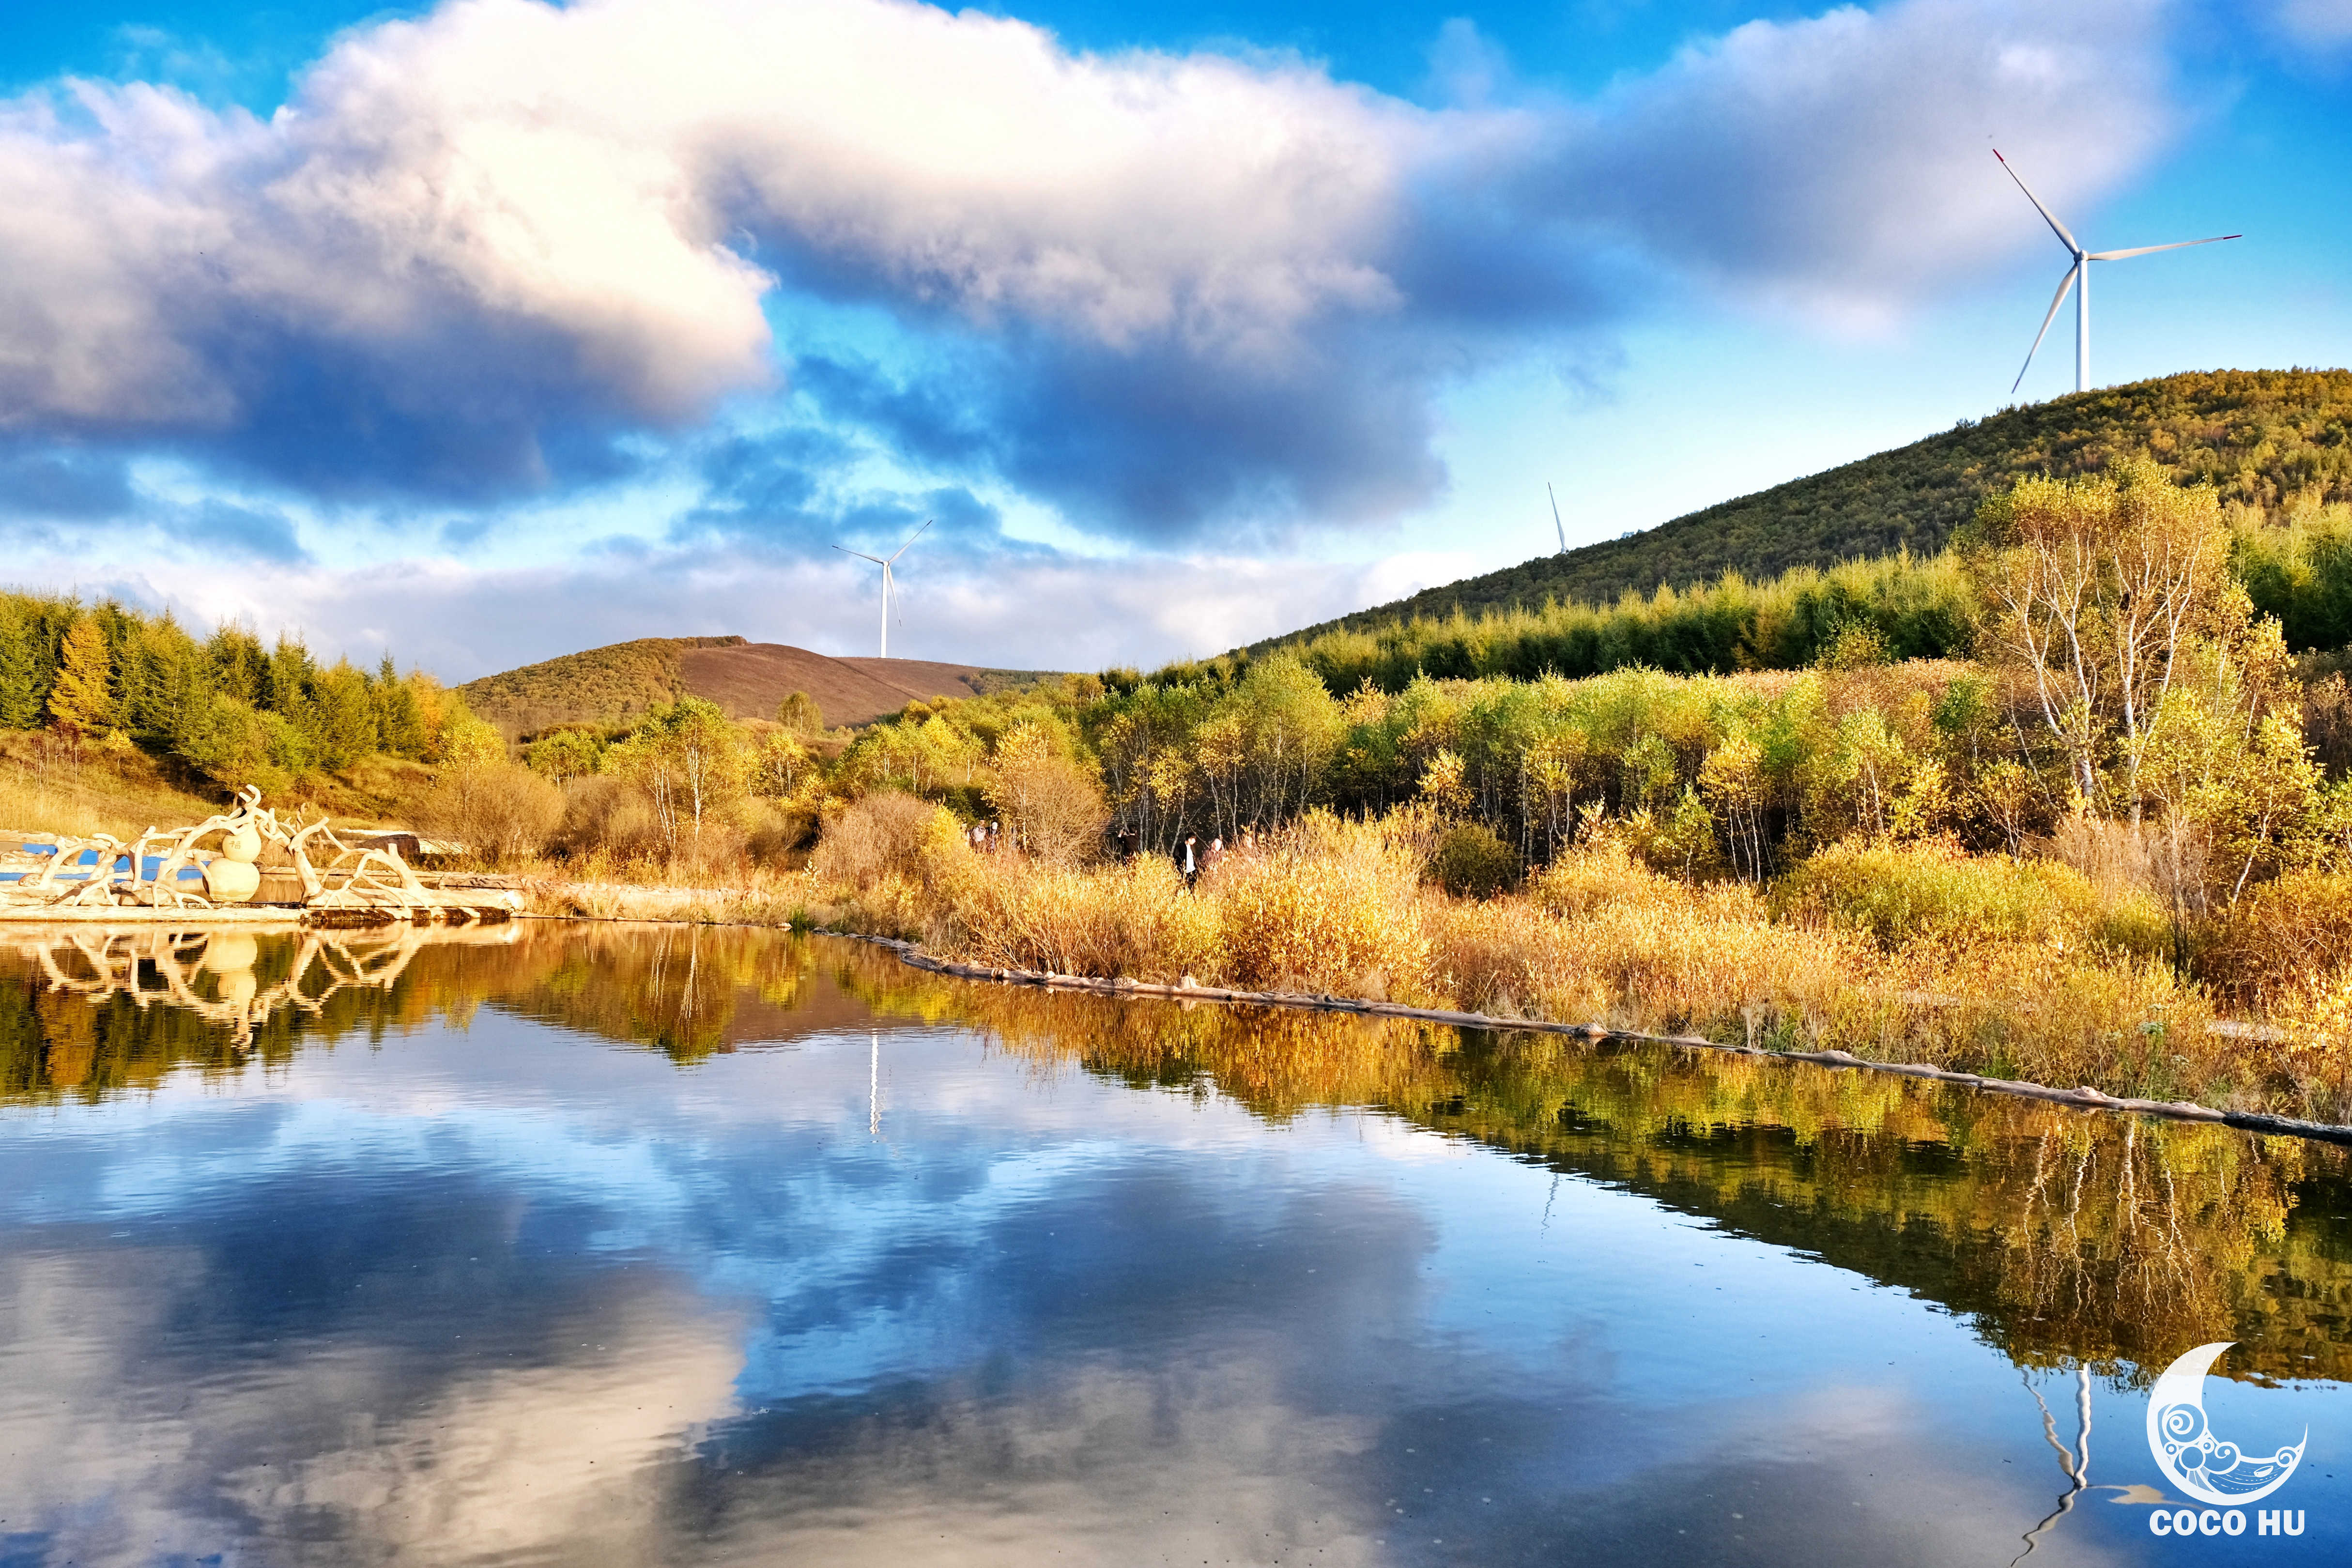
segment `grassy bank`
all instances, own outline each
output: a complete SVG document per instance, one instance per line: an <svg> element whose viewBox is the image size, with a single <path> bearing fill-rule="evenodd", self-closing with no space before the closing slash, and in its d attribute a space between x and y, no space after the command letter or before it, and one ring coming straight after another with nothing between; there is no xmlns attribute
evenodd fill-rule
<svg viewBox="0 0 2352 1568"><path fill-rule="evenodd" d="M2190 973L2175 964L2171 928L2144 889L2099 882L2057 861L1969 856L1948 843L1836 846L1775 884L1691 883L1654 870L1607 839L1564 855L1519 890L1480 900L1450 895L1430 882L1433 824L1412 811L1365 823L1313 814L1250 851L1228 855L1192 885L1159 857L1091 867L1051 866L1013 853L979 854L943 811L893 841L865 832L866 856L820 856L815 869L767 891L808 920L916 939L939 954L993 967L1384 999L1449 1009L1707 1037L1785 1049L1842 1048L1869 1059L1922 1061L1962 1071L2339 1121L2352 1118L2352 1039L2344 1005L2352 995L2352 879L2325 876L2281 885L2241 911L2201 924ZM2222 1014L2286 1030L2284 1040L2209 1029Z"/></svg>

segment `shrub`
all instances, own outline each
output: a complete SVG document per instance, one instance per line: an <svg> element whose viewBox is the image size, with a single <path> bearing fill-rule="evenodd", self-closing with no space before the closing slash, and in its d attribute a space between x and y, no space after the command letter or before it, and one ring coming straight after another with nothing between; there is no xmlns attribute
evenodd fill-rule
<svg viewBox="0 0 2352 1568"><path fill-rule="evenodd" d="M757 802L750 823L745 844L745 852L755 860L772 863L787 861L814 842L818 824L815 814L799 802Z"/></svg>
<svg viewBox="0 0 2352 1568"><path fill-rule="evenodd" d="M1173 862L1153 855L1091 872L1029 865L1010 858L991 862L987 874L955 878L942 945L977 963L1066 973L1173 982L1185 973L1212 978L1223 971L1213 902L1190 895Z"/></svg>
<svg viewBox="0 0 2352 1568"><path fill-rule="evenodd" d="M2352 875L2304 871L2290 873L2254 889L2201 931L2196 967L2204 978L2240 1000L2256 1005L2306 994L2311 986L2352 970Z"/></svg>
<svg viewBox="0 0 2352 1568"><path fill-rule="evenodd" d="M561 787L566 804L563 819L552 840L552 847L572 859L602 856L625 860L640 858L658 853L662 840L650 805L627 782L612 776L591 776L567 780Z"/></svg>
<svg viewBox="0 0 2352 1568"><path fill-rule="evenodd" d="M1430 864L1430 878L1451 895L1485 899L1515 886L1521 873L1517 856L1491 828L1481 823L1465 823L1449 829L1439 841Z"/></svg>
<svg viewBox="0 0 2352 1568"><path fill-rule="evenodd" d="M1773 908L1784 918L1864 931L1890 950L1919 938L1935 938L1957 946L1987 940L2091 939L2105 914L2091 884L2078 873L2055 864L1996 857L1970 857L1945 840L1904 846L1843 841L1819 852L1794 869L1773 891Z"/></svg>
<svg viewBox="0 0 2352 1568"><path fill-rule="evenodd" d="M855 801L824 825L811 865L818 878L854 888L868 888L891 876L914 885L934 879L927 876L927 831L944 826L949 836L959 837L953 819L944 809L898 791L885 790Z"/></svg>
<svg viewBox="0 0 2352 1568"><path fill-rule="evenodd" d="M1555 914L1572 919L1612 904L1629 901L1654 906L1681 897L1682 886L1635 859L1624 844L1613 838L1600 838L1560 855L1533 879L1528 890L1539 906Z"/></svg>
<svg viewBox="0 0 2352 1568"><path fill-rule="evenodd" d="M1327 813L1311 812L1267 854L1233 858L1205 886L1216 904L1221 943L1229 980L1243 988L1316 991L1355 994L1373 991L1399 999L1429 994L1429 941L1423 928L1418 866L1408 853L1388 841L1377 825L1342 824Z"/></svg>
<svg viewBox="0 0 2352 1568"><path fill-rule="evenodd" d="M520 764L502 763L449 770L425 799L419 821L433 836L458 840L469 857L490 866L538 855L563 824L566 809L565 796L558 787Z"/></svg>

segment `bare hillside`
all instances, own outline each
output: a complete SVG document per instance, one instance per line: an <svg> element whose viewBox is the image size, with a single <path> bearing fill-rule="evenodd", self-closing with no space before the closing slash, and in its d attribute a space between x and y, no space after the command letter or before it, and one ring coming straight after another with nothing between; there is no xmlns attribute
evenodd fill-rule
<svg viewBox="0 0 2352 1568"><path fill-rule="evenodd" d="M982 694L1025 684L1046 674L917 660L833 658L788 645L751 643L739 637L688 638L649 638L575 653L468 682L458 689L474 710L511 737L568 722L615 723L686 695L704 697L737 719L772 719L786 695L800 690L815 701L827 726L858 725L902 709L909 700Z"/></svg>

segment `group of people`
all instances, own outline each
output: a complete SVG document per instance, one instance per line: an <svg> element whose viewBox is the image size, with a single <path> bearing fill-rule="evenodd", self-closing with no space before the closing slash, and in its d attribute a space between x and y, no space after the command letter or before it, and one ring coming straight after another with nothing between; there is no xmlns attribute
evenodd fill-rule
<svg viewBox="0 0 2352 1568"><path fill-rule="evenodd" d="M1221 837L1213 837L1203 848L1196 835L1187 834L1177 847L1175 858L1188 887L1196 883L1200 876L1218 865L1227 854L1227 847ZM1255 851L1255 828L1244 826L1235 846L1244 853Z"/></svg>
<svg viewBox="0 0 2352 1568"><path fill-rule="evenodd" d="M1174 846L1173 856L1188 887L1197 882L1201 875L1217 866L1230 851L1221 836L1213 836L1203 847L1196 835L1187 834ZM968 840L975 852L994 852L1004 846L1000 822L992 820L973 824L968 830ZM1121 829L1114 836L1122 859L1133 859L1141 850L1140 836L1132 829ZM1256 848L1255 828L1244 826L1234 847L1246 854Z"/></svg>

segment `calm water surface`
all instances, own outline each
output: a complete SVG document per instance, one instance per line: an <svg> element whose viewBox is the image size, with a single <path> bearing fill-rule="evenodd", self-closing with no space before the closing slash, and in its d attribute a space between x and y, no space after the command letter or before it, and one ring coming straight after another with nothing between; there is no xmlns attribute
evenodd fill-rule
<svg viewBox="0 0 2352 1568"><path fill-rule="evenodd" d="M2086 1114L1872 1075L1351 1019L1039 994L926 977L860 945L760 932L524 925L451 937L0 937L0 1566L77 1563L2345 1563L2352 1554L2352 1187L2339 1150ZM2150 1512L2180 1500L2144 1438L2148 1383L2183 1350L2231 1340L2204 1402L2214 1430L2254 1449L2310 1438L2302 1469L2263 1505L2302 1514L2301 1537L2155 1538Z"/></svg>

